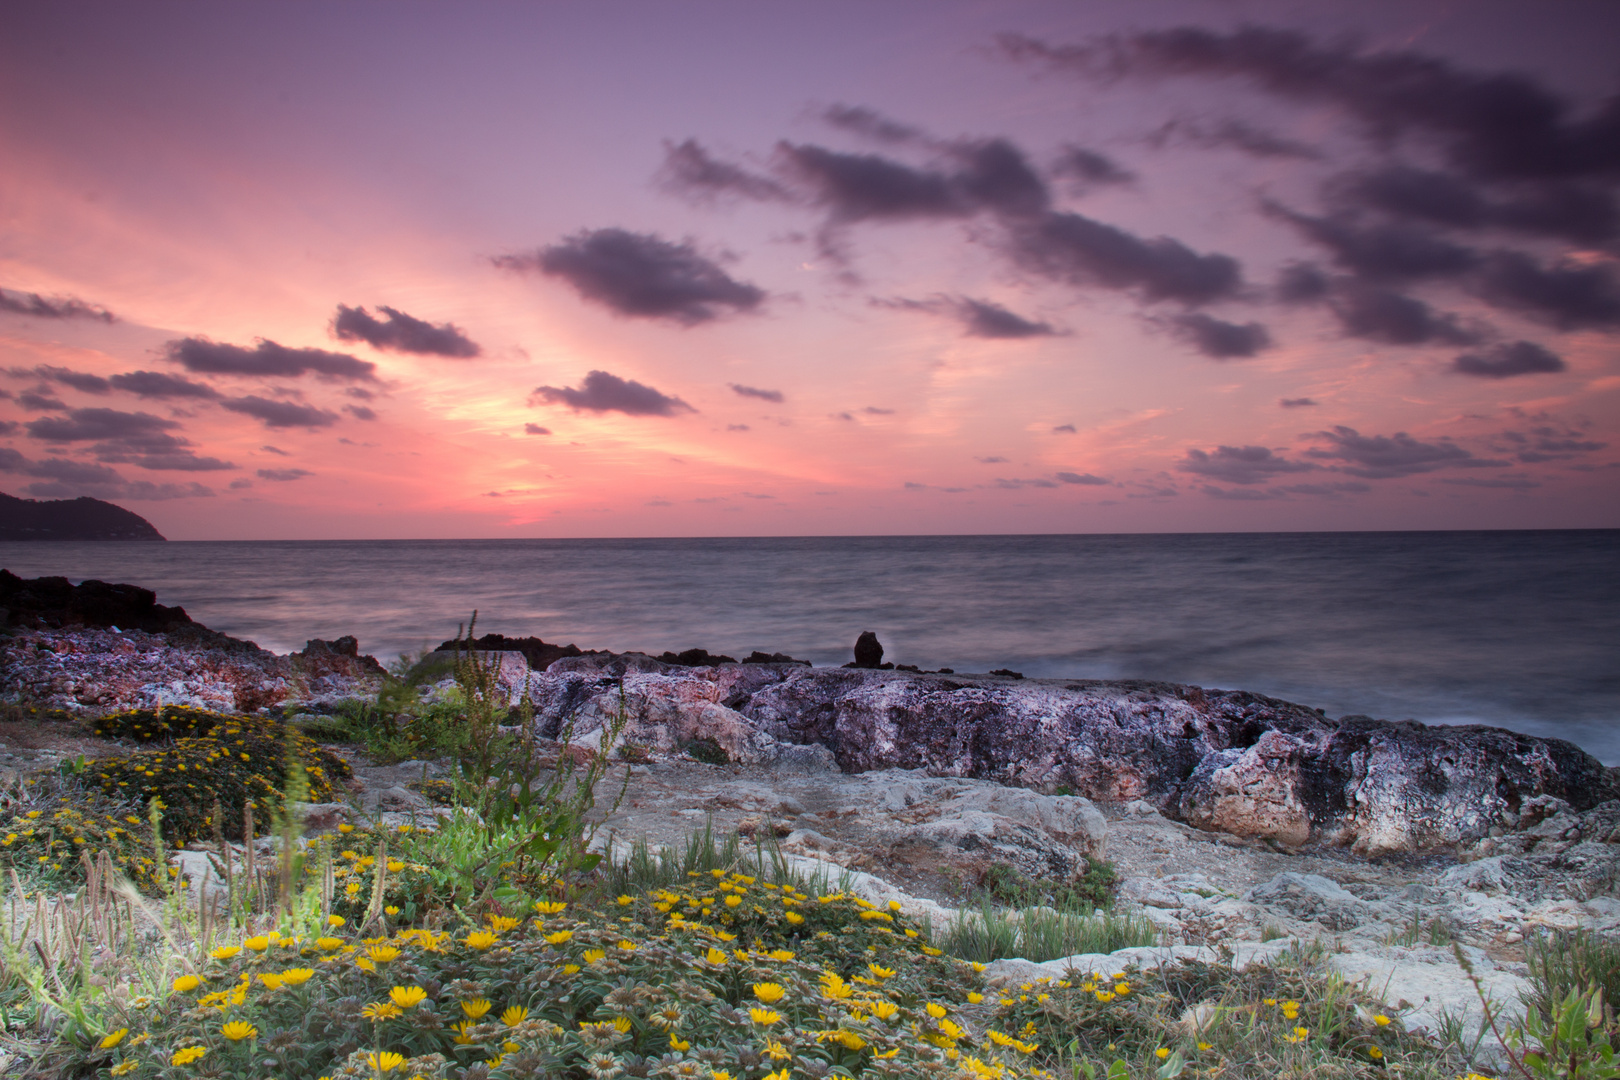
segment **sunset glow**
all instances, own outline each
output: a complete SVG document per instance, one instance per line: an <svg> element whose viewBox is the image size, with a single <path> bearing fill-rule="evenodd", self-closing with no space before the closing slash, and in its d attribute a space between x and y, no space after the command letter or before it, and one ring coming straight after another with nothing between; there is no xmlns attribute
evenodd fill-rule
<svg viewBox="0 0 1620 1080"><path fill-rule="evenodd" d="M1620 79L1613 60L1620 10L1609 4L953 3L30 5L12 9L0 47L0 490L30 498L102 497L138 511L172 539L741 535L1620 527Z"/></svg>

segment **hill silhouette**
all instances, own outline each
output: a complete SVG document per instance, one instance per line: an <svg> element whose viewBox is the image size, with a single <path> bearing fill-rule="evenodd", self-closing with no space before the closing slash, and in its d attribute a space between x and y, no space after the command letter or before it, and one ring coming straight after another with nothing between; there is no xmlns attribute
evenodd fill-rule
<svg viewBox="0 0 1620 1080"><path fill-rule="evenodd" d="M88 497L66 500L42 501L26 500L0 492L0 540L143 540L162 541L166 539L153 525L137 514L111 503Z"/></svg>

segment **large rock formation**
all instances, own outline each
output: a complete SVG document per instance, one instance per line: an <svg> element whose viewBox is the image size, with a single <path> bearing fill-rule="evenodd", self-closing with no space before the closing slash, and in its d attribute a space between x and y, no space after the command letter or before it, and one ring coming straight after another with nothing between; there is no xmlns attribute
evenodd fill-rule
<svg viewBox="0 0 1620 1080"><path fill-rule="evenodd" d="M7 570L0 569L0 626L19 626L31 628L106 627L162 632L196 625L182 608L158 605L155 592L129 584L111 584L97 580L87 580L76 586L64 577L21 578Z"/></svg>
<svg viewBox="0 0 1620 1080"><path fill-rule="evenodd" d="M543 734L554 736L569 722L577 740L587 740L623 711L630 741L672 749L694 739L712 739L739 763L765 763L793 744L825 746L845 772L921 768L934 776L978 777L1048 792L1063 791L1114 804L1142 800L1191 825L1290 845L1347 845L1359 853L1422 851L1470 843L1514 822L1527 801L1550 794L1580 811L1620 796L1620 776L1571 743L1478 726L1433 727L1350 716L1336 720L1294 704L1244 692L1135 681L1027 680L771 665L674 668L637 653L561 660L528 686Z"/></svg>

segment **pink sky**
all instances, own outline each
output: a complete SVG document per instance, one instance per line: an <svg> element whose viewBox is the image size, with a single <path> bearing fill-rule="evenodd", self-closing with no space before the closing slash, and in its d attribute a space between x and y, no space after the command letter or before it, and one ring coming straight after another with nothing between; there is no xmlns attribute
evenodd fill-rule
<svg viewBox="0 0 1620 1080"><path fill-rule="evenodd" d="M0 491L40 499L96 495L135 509L172 539L833 534L1620 527L1620 149L1620 12L1610 3L818 3L193 5L49 4L12 11L0 58Z"/></svg>

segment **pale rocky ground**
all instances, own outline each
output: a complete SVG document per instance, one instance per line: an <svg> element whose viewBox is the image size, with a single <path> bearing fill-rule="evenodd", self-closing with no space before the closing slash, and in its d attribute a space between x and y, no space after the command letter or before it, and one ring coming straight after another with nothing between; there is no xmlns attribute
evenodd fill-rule
<svg viewBox="0 0 1620 1080"><path fill-rule="evenodd" d="M1081 798L1043 795L979 780L927 777L919 769L846 774L800 761L790 770L708 765L673 756L645 764L616 766L598 793L608 803L629 778L618 808L601 814L597 846L622 855L635 840L674 846L711 823L716 833L769 831L796 865L882 904L897 898L908 912L941 925L954 918L992 862L1011 863L1034 875L1052 877L1090 852L1113 861L1121 881L1115 910L1143 915L1162 929L1162 947L1079 957L1037 965L1011 959L993 964L989 975L1020 982L1075 970L1115 971L1189 958L1244 966L1265 962L1296 941L1324 943L1330 968L1373 989L1411 1026L1437 1031L1443 1015L1458 1015L1473 1034L1484 1017L1478 996L1447 945L1394 943L1415 922L1437 921L1464 947L1492 1000L1515 1012L1526 986L1522 939L1540 927L1620 929L1620 902L1591 882L1550 889L1529 884L1511 856L1460 862L1453 856L1364 859L1340 849L1290 851L1168 820L1144 802L1098 807ZM403 786L424 776L424 762L378 769L357 761L356 803L393 821L407 820L411 792ZM1548 836L1576 827L1586 819L1550 807ZM1617 845L1592 843L1606 857ZM426 775L441 775L441 766L427 764Z"/></svg>

